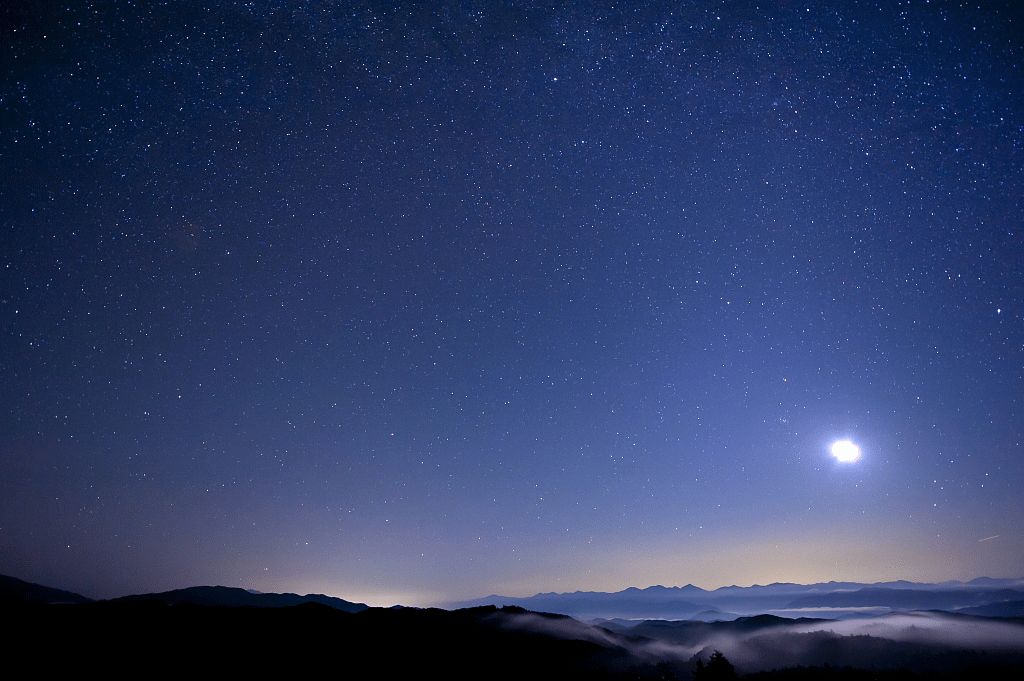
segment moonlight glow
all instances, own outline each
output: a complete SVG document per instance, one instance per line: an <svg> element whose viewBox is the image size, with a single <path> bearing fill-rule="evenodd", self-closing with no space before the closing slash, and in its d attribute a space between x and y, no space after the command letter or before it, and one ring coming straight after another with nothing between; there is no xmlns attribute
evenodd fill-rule
<svg viewBox="0 0 1024 681"><path fill-rule="evenodd" d="M840 463L853 463L857 461L861 458L860 448L850 440L839 440L832 444L830 450L833 457Z"/></svg>

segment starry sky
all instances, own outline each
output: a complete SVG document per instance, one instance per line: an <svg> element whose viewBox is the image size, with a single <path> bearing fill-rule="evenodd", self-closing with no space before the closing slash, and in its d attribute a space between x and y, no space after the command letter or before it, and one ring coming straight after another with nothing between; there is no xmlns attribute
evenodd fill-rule
<svg viewBox="0 0 1024 681"><path fill-rule="evenodd" d="M101 597L207 583L328 594L379 604L426 604L487 594L685 584L1022 576L1024 515L1024 12L1016 2L592 3L391 3L267 2L6 2L0 20L0 572ZM861 460L843 465L828 454L837 438L858 444Z"/></svg>

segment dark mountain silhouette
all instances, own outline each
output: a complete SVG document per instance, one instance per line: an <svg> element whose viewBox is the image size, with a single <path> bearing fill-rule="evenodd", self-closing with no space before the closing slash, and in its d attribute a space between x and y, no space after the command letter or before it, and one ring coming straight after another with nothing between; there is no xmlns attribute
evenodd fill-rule
<svg viewBox="0 0 1024 681"><path fill-rule="evenodd" d="M25 581L9 576L0 575L0 603L42 603L46 604L67 603L84 603L90 600L82 595L68 591L45 586Z"/></svg>
<svg viewBox="0 0 1024 681"><path fill-rule="evenodd" d="M487 607L456 611L410 608L370 608L353 614L315 603L280 608L171 605L152 599L119 599L73 606L20 605L4 614L20 624L5 640L9 661L31 662L33 671L43 674L79 674L102 671L105 676L149 674L156 670L165 675L247 675L300 677L334 669L342 678L449 679L553 679L638 680L687 679L686 660L656 657L642 653L643 642L561 616L532 613L516 608Z"/></svg>
<svg viewBox="0 0 1024 681"><path fill-rule="evenodd" d="M199 586L157 593L135 595L114 599L114 602L158 602L169 605L188 605L234 607L275 608L296 606L306 603L316 603L345 612L359 612L368 608L367 604L351 602L339 598L318 594L299 595L292 593L261 593L233 587L215 586Z"/></svg>

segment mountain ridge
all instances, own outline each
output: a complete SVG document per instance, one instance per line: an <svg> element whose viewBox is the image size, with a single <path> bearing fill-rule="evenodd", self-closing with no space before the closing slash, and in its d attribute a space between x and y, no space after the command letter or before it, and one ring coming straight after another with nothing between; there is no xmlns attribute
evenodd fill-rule
<svg viewBox="0 0 1024 681"><path fill-rule="evenodd" d="M446 608L474 607L484 605L514 605L532 610L559 612L586 619L690 619L710 609L728 613L734 617L759 614L769 611L798 611L808 609L853 609L871 607L891 610L938 609L953 611L963 607L981 607L1024 598L1024 579L979 577L968 581L954 580L936 583L899 580L870 583L843 581L819 582L805 585L789 582L741 586L731 585L709 590L690 584L683 586L654 585L646 587L631 586L615 592L586 591L537 593L532 596L515 597L493 594L481 598L442 604Z"/></svg>
<svg viewBox="0 0 1024 681"><path fill-rule="evenodd" d="M279 608L314 603L345 612L354 613L369 609L369 605L322 594L269 593L257 592L237 587L200 585L160 592L134 594L108 599L91 599L76 593L23 580L10 576L0 575L0 603L74 604L90 603L105 604L146 603L158 602L164 605L184 605L222 607Z"/></svg>
<svg viewBox="0 0 1024 681"><path fill-rule="evenodd" d="M346 612L358 612L368 609L368 605L321 594L271 593L255 592L237 587L215 586L194 586L162 592L131 595L113 599L106 602L127 602L156 601L168 605L183 605L269 608L288 607L310 603L315 603Z"/></svg>
<svg viewBox="0 0 1024 681"><path fill-rule="evenodd" d="M23 580L12 576L0 575L0 602L60 604L61 603L86 603L93 600L80 594L65 590Z"/></svg>

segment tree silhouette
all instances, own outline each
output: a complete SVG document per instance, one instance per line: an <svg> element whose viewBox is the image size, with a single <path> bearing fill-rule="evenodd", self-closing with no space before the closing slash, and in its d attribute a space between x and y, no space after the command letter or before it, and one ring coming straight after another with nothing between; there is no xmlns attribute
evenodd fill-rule
<svg viewBox="0 0 1024 681"><path fill-rule="evenodd" d="M719 650L715 650L710 657L706 665L702 659L698 659L693 677L695 681L721 681L737 679L737 675L734 667Z"/></svg>

